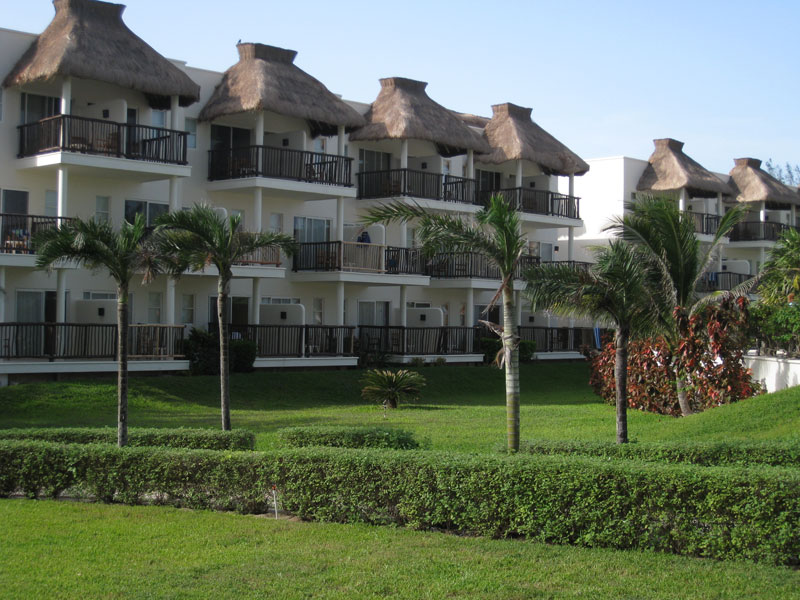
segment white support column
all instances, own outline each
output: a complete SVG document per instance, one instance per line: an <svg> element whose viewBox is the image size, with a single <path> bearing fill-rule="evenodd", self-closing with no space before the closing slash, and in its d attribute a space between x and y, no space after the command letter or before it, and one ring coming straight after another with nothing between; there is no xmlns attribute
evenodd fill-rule
<svg viewBox="0 0 800 600"><path fill-rule="evenodd" d="M474 311L474 290L471 288L467 288L466 292L466 301L465 322L465 326L470 327L474 325L475 318Z"/></svg>
<svg viewBox="0 0 800 600"><path fill-rule="evenodd" d="M403 221L399 224L400 236L400 240L399 247L403 248L407 247L407 222Z"/></svg>
<svg viewBox="0 0 800 600"><path fill-rule="evenodd" d="M722 267L723 263L724 253L725 246L723 244L719 244L717 252L717 272L722 272Z"/></svg>
<svg viewBox="0 0 800 600"><path fill-rule="evenodd" d="M169 128L176 130L183 130L184 126L182 111L179 102L179 95L174 95L170 97L170 117Z"/></svg>
<svg viewBox="0 0 800 600"><path fill-rule="evenodd" d="M256 116L256 121L254 133L254 145L259 146L264 146L264 111L259 111Z"/></svg>
<svg viewBox="0 0 800 600"><path fill-rule="evenodd" d="M70 109L72 81L72 77L68 76L63 78L62 85L60 107L60 111L62 115L67 115L71 113Z"/></svg>
<svg viewBox="0 0 800 600"><path fill-rule="evenodd" d="M180 198L180 178L176 176L172 176L169 180L169 212L176 212L181 209Z"/></svg>
<svg viewBox="0 0 800 600"><path fill-rule="evenodd" d="M302 149L305 150L309 150L309 140L310 136L308 134L304 129L301 133L302 134L301 139Z"/></svg>
<svg viewBox="0 0 800 600"><path fill-rule="evenodd" d="M685 188L680 189L679 204L679 212L685 212L686 210L688 194Z"/></svg>
<svg viewBox="0 0 800 600"><path fill-rule="evenodd" d="M574 261L574 227L568 227L568 235L567 258L568 261Z"/></svg>
<svg viewBox="0 0 800 600"><path fill-rule="evenodd" d="M408 169L408 140L404 138L401 142L400 167L402 169Z"/></svg>
<svg viewBox="0 0 800 600"><path fill-rule="evenodd" d="M253 217L253 233L260 233L263 227L262 223L263 217L262 210L263 212L263 189L257 186L254 190Z"/></svg>
<svg viewBox="0 0 800 600"><path fill-rule="evenodd" d="M523 166L522 159L518 159L516 163L516 170L515 187L521 188L523 184Z"/></svg>
<svg viewBox="0 0 800 600"><path fill-rule="evenodd" d="M344 156L345 152L345 128L342 124L337 127L337 155Z"/></svg>
<svg viewBox="0 0 800 600"><path fill-rule="evenodd" d="M64 323L66 319L66 269L57 269L56 273L57 277L56 316L56 322L60 323Z"/></svg>
<svg viewBox="0 0 800 600"><path fill-rule="evenodd" d="M520 291L514 291L514 306L515 310L514 315L514 326L518 328L522 323L522 300Z"/></svg>
<svg viewBox="0 0 800 600"><path fill-rule="evenodd" d="M176 318L176 284L175 280L171 278L167 278L165 300L165 323L168 325L174 325L177 323Z"/></svg>
<svg viewBox="0 0 800 600"><path fill-rule="evenodd" d="M58 167L57 176L57 216L61 218L69 217L68 212L68 168L62 165Z"/></svg>
<svg viewBox="0 0 800 600"><path fill-rule="evenodd" d="M400 305L399 309L400 319L400 327L407 327L407 285L400 285Z"/></svg>
<svg viewBox="0 0 800 600"><path fill-rule="evenodd" d="M574 174L570 174L568 180L568 194L571 198L575 196L575 188L574 190L575 179Z"/></svg>
<svg viewBox="0 0 800 600"><path fill-rule="evenodd" d="M336 283L336 308L335 323L337 326L341 326L345 325L344 318L344 305L345 293L343 280Z"/></svg>
<svg viewBox="0 0 800 600"><path fill-rule="evenodd" d="M252 280L252 286L251 307L250 324L256 325L260 325L260 310L262 291L262 278L254 277ZM306 323L304 319L302 323Z"/></svg>
<svg viewBox="0 0 800 600"><path fill-rule="evenodd" d="M6 299L7 295L6 290L6 267L0 267L0 322L5 322L5 317Z"/></svg>
<svg viewBox="0 0 800 600"><path fill-rule="evenodd" d="M336 210L336 224L335 241L343 241L344 229L344 197L337 197Z"/></svg>
<svg viewBox="0 0 800 600"><path fill-rule="evenodd" d="M474 151L470 149L467 152L467 178L471 179L475 179L474 158Z"/></svg>
<svg viewBox="0 0 800 600"><path fill-rule="evenodd" d="M767 218L766 211L766 203L767 202L764 201L760 202L759 217L760 222L766 222Z"/></svg>

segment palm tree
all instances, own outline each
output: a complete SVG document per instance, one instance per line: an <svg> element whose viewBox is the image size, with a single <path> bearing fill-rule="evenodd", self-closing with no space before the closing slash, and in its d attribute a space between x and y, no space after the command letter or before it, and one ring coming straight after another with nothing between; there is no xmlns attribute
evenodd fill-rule
<svg viewBox="0 0 800 600"><path fill-rule="evenodd" d="M255 233L240 231L241 219L240 215L223 216L211 206L196 204L189 210L172 212L161 216L158 221L157 240L161 252L170 259L170 274L177 279L186 270L199 271L212 264L218 269L217 303L220 361L220 382L222 430L230 430L229 339L226 307L229 294L233 266L249 255L261 249L270 248L279 249L289 256L294 253L296 246L294 239L289 235L272 233Z"/></svg>
<svg viewBox="0 0 800 600"><path fill-rule="evenodd" d="M42 231L34 237L37 267L51 270L72 261L91 270L106 269L117 284L117 352L118 374L117 394L118 404L118 443L120 447L126 445L128 440L128 360L129 286L135 275L143 274L143 283L149 283L162 268L161 261L148 240L149 233L142 215L137 215L132 225L126 221L116 232L108 222L86 221L76 218L58 227Z"/></svg>
<svg viewBox="0 0 800 600"><path fill-rule="evenodd" d="M476 214L474 225L454 216L430 213L418 206L398 202L379 206L370 210L365 220L366 224L417 221L416 231L424 253L429 256L442 251L480 253L499 268L502 281L496 297L502 297L503 313L503 324L497 331L503 343L503 363L505 368L507 447L510 452L517 452L519 448L519 341L515 331L512 281L521 255L526 246L526 241L521 232L519 213L499 195L491 196L487 205Z"/></svg>
<svg viewBox="0 0 800 600"><path fill-rule="evenodd" d="M758 288L759 297L765 304L780 305L795 301L796 296L800 290L800 232L794 228L787 228L782 234L776 245L771 250L768 259L763 266Z"/></svg>
<svg viewBox="0 0 800 600"><path fill-rule="evenodd" d="M746 209L740 206L734 208L721 217L717 230L705 248L696 236L694 222L688 214L679 210L673 199L665 198L645 197L626 205L626 214L621 217L615 217L607 229L643 250L646 259L652 267L662 273L665 287L657 296L661 301L661 314L659 320L669 346L675 359L673 364L678 398L682 414L686 416L692 413L687 391L687 373L678 357L677 348L684 333L679 325L686 320L675 318L676 312L691 316L708 302L725 294L714 294L704 297L697 291L698 282L706 272L721 244L732 228L746 216ZM733 292L745 293L750 285L744 285Z"/></svg>
<svg viewBox="0 0 800 600"><path fill-rule="evenodd" d="M611 241L609 246L594 249L596 263L588 270L569 265L547 264L527 270L525 295L530 299L534 310L551 310L560 315L590 318L594 321L604 321L614 325L616 346L615 369L617 443L627 443L627 381L628 343L632 336L641 336L653 330L660 308L654 298L659 291L653 287L658 284L658 273L648 269L641 251L626 242L617 239Z"/></svg>

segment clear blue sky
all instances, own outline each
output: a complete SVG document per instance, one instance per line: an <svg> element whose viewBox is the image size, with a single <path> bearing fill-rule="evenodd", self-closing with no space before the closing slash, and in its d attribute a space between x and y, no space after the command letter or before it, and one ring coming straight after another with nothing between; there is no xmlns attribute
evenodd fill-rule
<svg viewBox="0 0 800 600"><path fill-rule="evenodd" d="M124 18L129 27L162 54L199 67L222 71L236 61L236 41L260 42L298 50L297 64L344 98L370 102L377 96L379 77L402 76L428 81L430 97L450 108L490 116L492 104L509 101L533 108L533 119L585 158L623 154L647 159L655 137L673 137L686 142L685 151L709 169L728 173L735 157L746 156L800 164L800 76L797 29L800 18L800 3L795 0L654 2L552 0L519 2L349 1L195 0L128 0ZM53 16L51 0L0 0L0 27L40 33Z"/></svg>

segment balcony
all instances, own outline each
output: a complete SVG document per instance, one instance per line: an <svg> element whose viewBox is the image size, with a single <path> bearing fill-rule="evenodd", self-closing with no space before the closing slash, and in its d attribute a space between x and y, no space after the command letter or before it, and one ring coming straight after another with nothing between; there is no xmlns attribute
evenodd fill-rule
<svg viewBox="0 0 800 600"><path fill-rule="evenodd" d="M230 339L255 341L257 348L257 358L334 356L355 356L354 345L354 327L342 326L308 325L238 325L230 324L228 328ZM217 331L217 323L209 323L209 331Z"/></svg>
<svg viewBox="0 0 800 600"><path fill-rule="evenodd" d="M764 222L744 221L736 224L731 231L729 236L730 242L761 241L769 241L774 242L778 240L782 234L789 226L780 223L770 222Z"/></svg>
<svg viewBox="0 0 800 600"><path fill-rule="evenodd" d="M419 250L364 243L334 241L326 242L301 243L298 251L294 256L293 271L335 271L358 272L378 274L405 274L416 275L423 274L423 261Z"/></svg>
<svg viewBox="0 0 800 600"><path fill-rule="evenodd" d="M187 165L187 132L142 125L131 125L103 120L67 115L60 115L19 126L19 158L31 157L54 152L68 152L174 165Z"/></svg>
<svg viewBox="0 0 800 600"><path fill-rule="evenodd" d="M695 233L709 235L715 235L719 227L721 216L706 213L690 212L683 213L694 223Z"/></svg>
<svg viewBox="0 0 800 600"><path fill-rule="evenodd" d="M541 261L540 264L545 265L553 264L556 265L566 265L571 267L577 269L584 271L589 271L595 263L588 262L569 260L564 261Z"/></svg>
<svg viewBox="0 0 800 600"><path fill-rule="evenodd" d="M480 204L486 205L492 196L497 195L502 197L517 210L526 213L573 219L580 219L579 210L579 204L580 198L549 191L530 188L511 188L498 190L481 190L478 197Z"/></svg>
<svg viewBox="0 0 800 600"><path fill-rule="evenodd" d="M34 253L32 242L33 236L42 231L52 229L69 220L68 218L63 218L35 215L28 215L5 213L0 213L0 253L7 254L25 254L29 255Z"/></svg>
<svg viewBox="0 0 800 600"><path fill-rule="evenodd" d="M478 333L478 328L472 327L413 327L391 326L359 326L359 347L363 352L403 355L460 355L480 353Z"/></svg>
<svg viewBox="0 0 800 600"><path fill-rule="evenodd" d="M278 248L260 248L242 257L234 264L242 266L272 266L279 267L281 264L281 256Z"/></svg>
<svg viewBox="0 0 800 600"><path fill-rule="evenodd" d="M96 359L117 360L117 326L113 324L45 323L23 323L9 322L0 324L0 359L45 359L52 361L59 359ZM129 325L128 350L130 359L170 359L183 358L183 343L184 327L158 324Z"/></svg>
<svg viewBox="0 0 800 600"><path fill-rule="evenodd" d="M595 328L572 328L564 327L560 328L523 326L518 328L518 334L521 341L532 341L536 343L536 353L567 352L579 352L584 348L597 348L598 344L595 335ZM601 333L606 334L607 330Z"/></svg>
<svg viewBox="0 0 800 600"><path fill-rule="evenodd" d="M407 169L392 169L394 170L363 172L358 174L358 198L365 199L376 199L398 197L409 197L466 204L476 204L476 184L474 179L470 179L437 173Z"/></svg>
<svg viewBox="0 0 800 600"><path fill-rule="evenodd" d="M484 255L476 252L447 252L445 253L438 253L425 262L425 273L433 278L446 279L480 279L501 280L500 268ZM521 279L524 271L531 267L539 264L539 257L525 255L520 258L513 279Z"/></svg>
<svg viewBox="0 0 800 600"><path fill-rule="evenodd" d="M727 291L731 290L752 278L752 276L743 274L728 272L710 272L704 274L698 283L697 287L697 291L702 292Z"/></svg>
<svg viewBox="0 0 800 600"><path fill-rule="evenodd" d="M239 148L209 151L208 179L212 181L259 177L282 179L310 183L352 187L352 161L349 157L267 146L250 146Z"/></svg>

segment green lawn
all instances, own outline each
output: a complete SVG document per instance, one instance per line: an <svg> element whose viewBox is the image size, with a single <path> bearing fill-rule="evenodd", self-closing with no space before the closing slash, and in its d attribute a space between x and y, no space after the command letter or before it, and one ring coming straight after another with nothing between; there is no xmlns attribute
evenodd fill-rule
<svg viewBox="0 0 800 600"><path fill-rule="evenodd" d="M488 452L503 444L505 432L503 373L489 367L451 367L421 369L428 381L421 402L390 412L386 422L380 408L360 400L359 371L263 372L232 376L232 425L257 432L259 449L273 447L277 428L295 425L322 424L362 425L387 424L409 429L435 449ZM521 366L522 403L521 416L522 439L614 440L614 409L594 396L587 384L588 369L585 363L539 363ZM780 393L763 396L682 419L630 411L628 428L633 441L797 439L800 435L800 391L790 390ZM116 425L116 400L114 379L97 381L29 384L0 389L0 427ZM130 426L219 427L218 378L212 377L131 377Z"/></svg>
<svg viewBox="0 0 800 600"><path fill-rule="evenodd" d="M269 597L284 600L307 598L481 598L678 598L795 598L800 585L800 571L739 562L717 562L652 553L549 546L522 540L492 540L380 527L310 523L160 507L138 507L46 501L2 500L0 506L3 534L0 546L0 586L3 598L234 598Z"/></svg>

